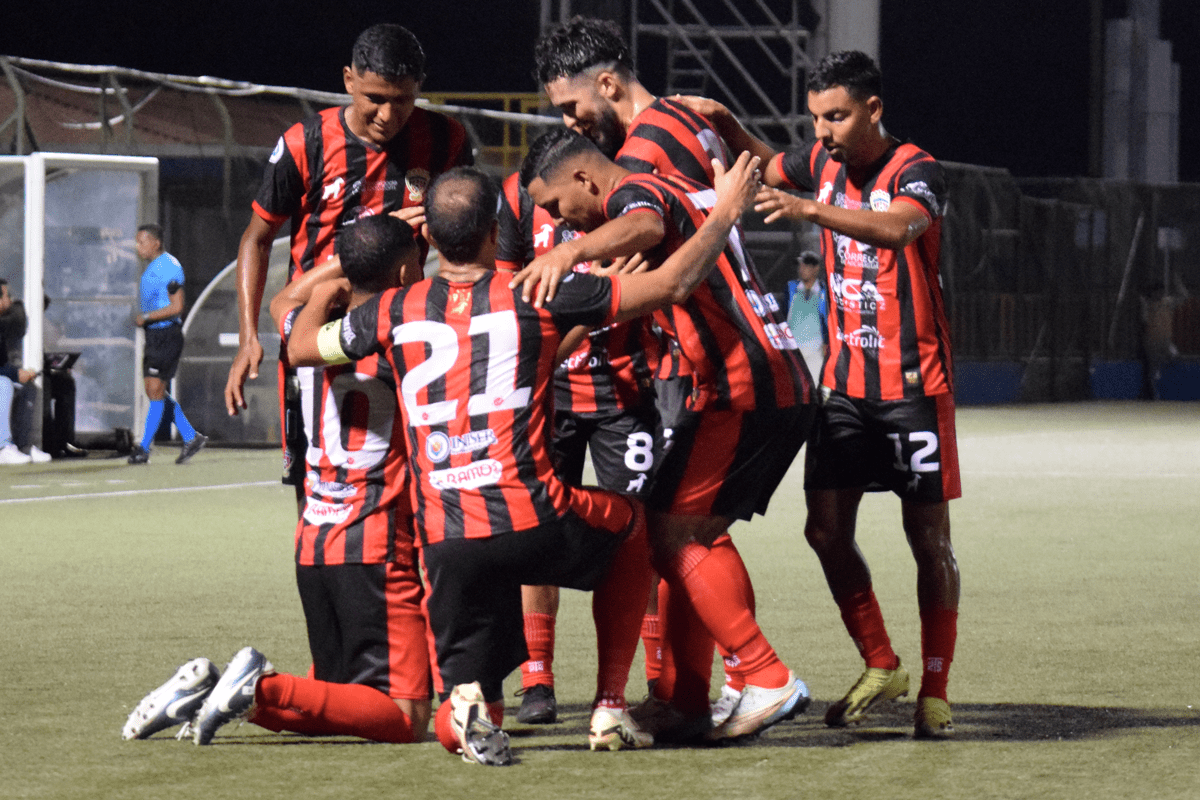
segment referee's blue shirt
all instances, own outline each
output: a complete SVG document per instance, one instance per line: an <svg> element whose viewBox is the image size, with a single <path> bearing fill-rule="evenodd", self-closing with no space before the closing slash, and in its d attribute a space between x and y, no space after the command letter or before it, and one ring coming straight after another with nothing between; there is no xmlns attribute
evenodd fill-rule
<svg viewBox="0 0 1200 800"><path fill-rule="evenodd" d="M140 282L140 309L143 316L170 305L170 296L184 285L184 274L180 262L171 254L164 252L148 264ZM181 323L181 317L177 316L149 323L146 328L160 328Z"/></svg>

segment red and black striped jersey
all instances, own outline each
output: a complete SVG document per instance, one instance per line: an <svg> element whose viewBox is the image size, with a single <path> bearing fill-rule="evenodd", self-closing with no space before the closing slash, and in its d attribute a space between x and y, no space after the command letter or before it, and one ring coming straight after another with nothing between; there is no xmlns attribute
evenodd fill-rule
<svg viewBox="0 0 1200 800"><path fill-rule="evenodd" d="M419 544L427 545L449 538L481 538L526 530L557 520L570 509L588 518L589 494L563 484L554 473L550 453L552 399L550 385L556 352L564 334L576 325L596 326L612 322L619 305L619 286L614 280L585 275L569 275L561 284L553 301L538 309L520 299L520 289L509 289L507 275L490 273L475 283L452 283L438 276L405 289L390 290L351 311L341 323L340 347L351 359L382 352L400 378L400 395L412 481L412 503Z"/></svg>
<svg viewBox="0 0 1200 800"><path fill-rule="evenodd" d="M614 160L621 166L633 172L685 177L709 186L713 185L714 175L711 159L719 159L726 168L731 163L724 142L705 118L680 103L664 98L658 98L634 118L628 129L625 141Z"/></svg>
<svg viewBox="0 0 1200 800"><path fill-rule="evenodd" d="M302 388L304 424L309 441L306 453L305 508L295 530L295 558L299 565L377 564L396 560L398 535L411 542L411 510L407 493L407 463L404 451L404 432L399 419L395 377L390 363L375 354L349 364L296 370ZM285 346L299 307L284 318L281 334Z"/></svg>
<svg viewBox="0 0 1200 800"><path fill-rule="evenodd" d="M444 115L417 107L396 137L381 147L358 138L346 125L344 107L328 108L292 126L282 135L270 157L258 195L253 204L254 212L270 223L291 222L291 256L289 279L334 255L335 236L342 227L363 216L385 213L424 203L424 193L433 178L455 166L472 163L472 154L463 125Z"/></svg>
<svg viewBox="0 0 1200 800"><path fill-rule="evenodd" d="M797 346L773 297L766 291L743 244L740 226L730 231L727 246L709 275L683 304L672 305L653 314L660 327L679 344L681 364L696 382L687 406L694 410L741 410L785 408L812 401L812 387L797 354ZM666 232L663 240L649 255L660 263L698 230L717 198L714 190L687 178L632 174L623 178L605 200L605 213L609 220L631 213L655 213L661 218ZM666 358L658 376L665 377Z"/></svg>
<svg viewBox="0 0 1200 800"><path fill-rule="evenodd" d="M897 145L862 175L849 175L844 165L833 160L818 142L810 148L777 155L778 170L794 188L815 192L816 201L844 208L886 211L893 202L909 203L922 210L931 221L928 229L902 250L873 247L826 228L821 231L829 297L828 332L830 350L822 378L824 386L850 396L880 401L935 395L953 391L950 336L939 276L941 218L946 202L946 182L942 168L929 154L910 144Z"/></svg>
<svg viewBox="0 0 1200 800"><path fill-rule="evenodd" d="M648 381L651 373L647 345L653 353L655 342L649 337L644 320L632 320L592 331L555 371L555 404L557 410L575 413L604 413L637 407L647 400L642 384ZM534 259L561 243L582 235L566 224L557 225L546 210L535 205L519 179L519 172L504 180L499 218L499 235L497 251L497 268L517 271ZM578 265L577 271L586 271L586 265Z"/></svg>
<svg viewBox="0 0 1200 800"><path fill-rule="evenodd" d="M664 98L659 98L636 116L627 130L626 139L615 159L616 163L633 172L683 177L709 186L713 186L714 174L711 162L715 157L727 168L731 160L724 142L706 118L680 103ZM678 358L679 346L668 335L653 344L654 356L652 360L660 378L672 378L687 374L687 366Z"/></svg>

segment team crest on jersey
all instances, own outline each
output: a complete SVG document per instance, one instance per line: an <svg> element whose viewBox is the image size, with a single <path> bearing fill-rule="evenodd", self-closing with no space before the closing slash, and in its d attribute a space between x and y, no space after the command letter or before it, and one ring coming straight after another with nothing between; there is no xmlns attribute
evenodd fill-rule
<svg viewBox="0 0 1200 800"><path fill-rule="evenodd" d="M916 386L920 384L921 380L920 372L916 370L909 370L904 372L904 379L906 384L910 386Z"/></svg>
<svg viewBox="0 0 1200 800"><path fill-rule="evenodd" d="M420 168L415 168L408 171L405 176L405 183L408 199L414 203L423 203L425 192L429 185L431 176L428 171Z"/></svg>
<svg viewBox="0 0 1200 800"><path fill-rule="evenodd" d="M871 192L869 196L869 203L872 210L880 212L886 212L890 207L891 196L886 190L876 189Z"/></svg>
<svg viewBox="0 0 1200 800"><path fill-rule="evenodd" d="M425 453L427 458L434 463L439 463L449 458L450 452L450 446L449 437L445 434L441 432L433 432L427 437L425 445Z"/></svg>
<svg viewBox="0 0 1200 800"><path fill-rule="evenodd" d="M281 158L285 150L285 143L282 135L278 140L269 158L269 163L276 164Z"/></svg>

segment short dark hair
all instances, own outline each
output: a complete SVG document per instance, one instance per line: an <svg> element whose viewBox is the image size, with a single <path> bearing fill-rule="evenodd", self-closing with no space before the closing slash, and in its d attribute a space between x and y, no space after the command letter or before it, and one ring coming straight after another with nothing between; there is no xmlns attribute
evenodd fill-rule
<svg viewBox="0 0 1200 800"><path fill-rule="evenodd" d="M390 279L396 262L410 250L416 248L415 233L409 224L390 215L385 214L361 218L342 229L336 244L336 250L341 262L342 271L355 289L368 292L378 292L391 287Z"/></svg>
<svg viewBox="0 0 1200 800"><path fill-rule="evenodd" d="M359 35L352 49L352 65L358 73L373 72L391 83L409 75L419 82L424 79L425 55L421 46L415 35L401 25L389 23L381 23L368 28Z"/></svg>
<svg viewBox="0 0 1200 800"><path fill-rule="evenodd" d="M630 77L635 73L632 56L619 27L611 21L575 16L543 36L537 43L535 49L535 77L540 85L562 77L572 78L593 67L612 68Z"/></svg>
<svg viewBox="0 0 1200 800"><path fill-rule="evenodd" d="M138 233L145 232L161 243L163 242L163 230L161 226L155 223L149 223L138 226L137 230Z"/></svg>
<svg viewBox="0 0 1200 800"><path fill-rule="evenodd" d="M520 171L520 183L527 188L536 176L545 180L553 174L566 159L585 152L601 153L595 143L586 137L566 127L558 127L551 129L537 138L531 145L522 163Z"/></svg>
<svg viewBox="0 0 1200 800"><path fill-rule="evenodd" d="M425 199L427 223L430 235L442 256L451 263L467 264L477 257L497 218L499 191L496 181L486 173L473 167L457 167L437 177L428 190Z"/></svg>
<svg viewBox="0 0 1200 800"><path fill-rule="evenodd" d="M863 102L872 96L882 97L882 74L876 62L868 55L860 51L839 51L831 54L822 59L809 75L806 81L806 92L818 93L837 86L844 87L853 99Z"/></svg>
<svg viewBox="0 0 1200 800"><path fill-rule="evenodd" d="M816 252L809 250L805 250L797 258L798 263L810 265L820 265L821 262L820 257Z"/></svg>

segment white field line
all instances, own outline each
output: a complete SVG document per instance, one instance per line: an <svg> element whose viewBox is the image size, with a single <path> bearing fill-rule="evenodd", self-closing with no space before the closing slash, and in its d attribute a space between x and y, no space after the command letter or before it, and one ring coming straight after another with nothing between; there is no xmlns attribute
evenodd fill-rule
<svg viewBox="0 0 1200 800"><path fill-rule="evenodd" d="M0 499L0 505L24 503L59 501L78 499L88 499L135 496L177 492L222 490L279 485L279 481L263 481L206 486L177 487L154 489L126 490L118 491L84 493L24 498Z"/></svg>

